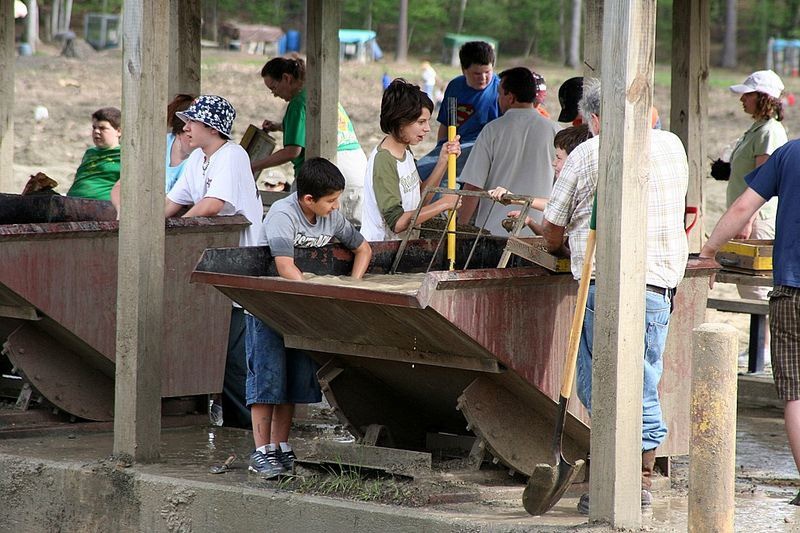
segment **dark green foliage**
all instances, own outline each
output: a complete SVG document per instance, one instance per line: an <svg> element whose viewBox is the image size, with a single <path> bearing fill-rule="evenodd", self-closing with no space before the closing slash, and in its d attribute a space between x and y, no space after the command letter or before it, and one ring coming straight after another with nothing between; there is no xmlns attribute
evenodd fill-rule
<svg viewBox="0 0 800 533"><path fill-rule="evenodd" d="M562 61L558 47L563 36L569 43L571 0L467 0L462 33L484 35L498 39L501 58L530 54L550 61ZM768 37L800 38L800 0L738 0L738 47L740 63L744 67L763 67ZM442 50L442 38L445 33L456 31L462 0L409 0L408 34L410 54L439 61ZM234 20L279 26L285 29L303 29L305 0L201 0L204 18L207 22L215 4L219 21ZM341 24L343 28L370 28L377 31L379 46L391 54L396 46L399 0L341 0L342 7ZM657 0L656 58L662 62L668 62L671 54L672 0ZM718 63L724 31L726 0L710 0L711 42L711 64ZM74 3L73 16L75 23L86 12L100 12L104 0L87 0ZM109 12L120 12L123 0L105 0ZM559 24L559 13L563 10L564 28ZM584 19L592 17L593 13L584 13ZM40 2L44 12L48 10L47 5Z"/></svg>

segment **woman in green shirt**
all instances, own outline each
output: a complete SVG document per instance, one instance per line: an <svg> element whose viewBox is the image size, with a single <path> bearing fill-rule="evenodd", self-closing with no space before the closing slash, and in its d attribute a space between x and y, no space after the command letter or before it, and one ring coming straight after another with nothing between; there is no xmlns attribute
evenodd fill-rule
<svg viewBox="0 0 800 533"><path fill-rule="evenodd" d="M727 208L748 188L744 177L766 161L773 151L787 142L786 132L781 122L783 118L782 104L780 99L784 86L779 76L771 70L764 70L753 73L741 84L731 86L730 90L735 94L739 94L744 112L751 116L754 122L739 140L731 154L731 173L727 187L726 202ZM772 238L774 234L775 205L768 202L751 222L736 238ZM771 225L771 235L762 237L751 237L758 226Z"/></svg>
<svg viewBox="0 0 800 533"><path fill-rule="evenodd" d="M779 76L771 70L763 70L752 73L742 84L730 86L731 92L740 96L744 112L751 116L754 122L737 143L731 154L731 172L727 187L726 204L728 208L746 189L745 176L764 163L775 150L787 142L787 134L781 122L783 118L782 103L780 99L784 86ZM762 207L736 237L740 239L774 239L777 198L773 198ZM756 287L737 285L740 297L749 299L768 300L769 287ZM764 347L768 354L769 346L769 329L765 333Z"/></svg>
<svg viewBox="0 0 800 533"><path fill-rule="evenodd" d="M266 131L282 131L284 147L263 159L252 162L253 172L291 162L296 176L305 158L306 132L306 92L304 88L305 74L305 64L301 59L277 57L267 62L262 69L261 73L265 86L277 97L289 103L281 123L265 120L261 127ZM341 209L346 218L356 224L360 224L364 174L366 170L367 160L356 136L352 122L342 106L338 103L337 153L335 163L345 177L346 186L341 198Z"/></svg>

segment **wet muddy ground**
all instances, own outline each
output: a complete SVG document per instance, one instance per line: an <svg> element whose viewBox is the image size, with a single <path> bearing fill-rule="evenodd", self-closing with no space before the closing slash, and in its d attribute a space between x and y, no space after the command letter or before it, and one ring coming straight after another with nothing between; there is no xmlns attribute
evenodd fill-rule
<svg viewBox="0 0 800 533"><path fill-rule="evenodd" d="M458 459L436 460L430 473L414 479L399 477L376 477L373 472L356 472L361 481L355 483L351 474L325 475L314 469L298 469L297 476L271 481L262 480L247 472L247 459L252 447L251 435L247 431L209 426L163 430L161 459L157 464L131 466L139 472L183 480L207 482L224 486L321 495L359 501L377 502L415 508L418 512L457 517L484 527L552 527L556 530L605 530L588 526L586 518L576 512L577 500L587 485L575 485L551 512L542 517L529 517L520 506L524 480L509 477L506 471L485 462L480 471L466 470ZM753 532L770 531L800 531L800 508L787 504L800 487L800 481L786 442L781 410L771 407L741 405L738 412L736 462L736 530ZM118 467L111 457L113 437L107 433L76 433L51 436L0 440L0 453L46 460L77 462L91 470ZM687 517L688 457L673 458L671 483L660 483L652 508L643 513L643 526L646 531L685 531ZM300 457L317 440L353 442L353 438L323 410L312 409L310 418L296 424L295 447ZM209 474L209 468L223 463L233 453L238 457L225 474Z"/></svg>
<svg viewBox="0 0 800 533"><path fill-rule="evenodd" d="M89 143L89 114L99 106L120 104L120 78L106 73L120 71L120 54L111 52L76 61L46 54L18 60L16 75L15 189L19 191L30 173L43 170L60 181L62 193L68 187L80 157ZM785 504L800 489L800 480L788 449L780 409L753 405L740 407L737 421L737 531L800 531L800 509ZM414 481L393 479L402 497L394 500L381 495L377 501L400 501L424 512L442 512L499 527L518 525L534 528L548 526L575 526L587 531L586 520L574 510L582 487L576 487L544 518L530 518L519 505L524 484L488 464L478 473L458 469L458 459L437 463L430 477ZM189 429L163 431L162 462L132 467L151 474L237 487L310 491L314 488L291 482L261 482L247 475L246 464L252 441L249 433L225 428L197 427ZM284 104L266 94L258 74L263 61L258 57L203 51L203 91L227 95L238 108L237 131L239 135L247 124L281 116ZM341 99L352 118L367 153L383 137L377 126L380 97L378 81L383 70L415 79L417 65L342 65ZM103 467L112 450L111 434L76 433L45 437L0 440L0 453L60 461L77 461L89 468ZM739 82L747 74L715 71L709 101L708 155L713 158L750 124L736 100L727 93L726 84ZM686 531L688 459L674 459L671 488L656 493L653 508L645 514L645 528L654 531ZM301 457L304 445L316 439L351 440L332 419L318 417L301 427L303 437L296 442ZM704 183L708 215L707 232L721 213L724 201L724 183L708 180ZM709 321L733 323L740 331L741 351L747 347L747 316L709 310ZM537 65L552 88L575 73L554 65ZM233 452L239 457L228 473L220 475L209 475L208 467L222 463ZM660 82L656 89L656 103L665 119L668 115L668 88ZM718 284L711 296L735 297L735 287ZM50 120L33 121L36 106L47 106ZM432 145L432 138L415 151L419 156ZM442 77L454 76L455 70L442 69ZM800 91L797 79L786 82ZM558 108L553 95L547 107ZM371 494L364 488L355 497ZM787 118L798 111L789 108ZM502 67L512 66L503 58Z"/></svg>

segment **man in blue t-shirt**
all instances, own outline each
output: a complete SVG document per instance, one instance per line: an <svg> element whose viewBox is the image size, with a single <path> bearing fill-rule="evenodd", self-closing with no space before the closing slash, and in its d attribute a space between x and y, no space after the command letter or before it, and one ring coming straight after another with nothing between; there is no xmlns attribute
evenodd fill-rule
<svg viewBox="0 0 800 533"><path fill-rule="evenodd" d="M734 202L722 217L700 253L700 258L713 258L720 247L736 235L745 224L756 216L760 207L771 198L777 196L778 203L773 254L773 275L774 289L770 292L769 320L772 339L771 354L774 381L780 398L785 401L784 418L789 442L796 465L800 471L800 246L797 241L800 234L800 220L795 211L800 203L800 182L797 178L797 170L800 166L800 140L794 140L777 149L766 162L745 177L748 187ZM800 493L790 503L800 506Z"/></svg>
<svg viewBox="0 0 800 533"><path fill-rule="evenodd" d="M440 124L437 136L437 146L417 162L418 171L422 182L428 177L436 164L441 147L447 140L447 99L454 96L457 100L457 132L460 137L461 155L457 160L457 176L461 173L470 151L483 127L501 114L497 100L498 94L499 80L493 71L495 60L494 50L490 44L480 41L466 42L459 51L462 75L450 81L445 91L443 104L440 108L437 119Z"/></svg>

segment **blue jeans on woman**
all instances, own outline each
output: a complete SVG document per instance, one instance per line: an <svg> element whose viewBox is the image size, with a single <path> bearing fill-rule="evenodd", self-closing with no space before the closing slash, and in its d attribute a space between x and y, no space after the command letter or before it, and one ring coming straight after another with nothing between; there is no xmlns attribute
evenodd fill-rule
<svg viewBox="0 0 800 533"><path fill-rule="evenodd" d="M645 343L643 381L642 422L642 450L647 451L658 447L666 438L667 428L663 420L658 391L658 386L663 370L663 361L662 357L668 332L671 307L670 296L646 290ZM578 396L591 415L592 371L592 357L594 314L595 288L593 283L589 288L586 310L580 342L577 366L577 390Z"/></svg>

